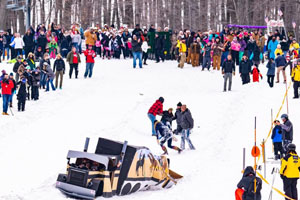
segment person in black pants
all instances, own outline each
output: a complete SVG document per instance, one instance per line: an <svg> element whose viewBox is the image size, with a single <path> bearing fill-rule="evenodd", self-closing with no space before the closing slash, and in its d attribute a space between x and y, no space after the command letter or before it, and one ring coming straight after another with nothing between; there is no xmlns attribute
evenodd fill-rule
<svg viewBox="0 0 300 200"><path fill-rule="evenodd" d="M160 58L164 63L164 53L163 55L164 42L162 36L161 38L156 32L155 37L154 48L156 61L157 63L160 62Z"/></svg>
<svg viewBox="0 0 300 200"><path fill-rule="evenodd" d="M26 89L26 78L24 77L25 78L21 78L23 79L17 83L17 85L21 85L19 87L18 95L17 93L18 105L18 111L25 111L25 106L27 94Z"/></svg>
<svg viewBox="0 0 300 200"><path fill-rule="evenodd" d="M274 85L275 69L275 63L273 59L274 58L270 58L270 59L266 67L268 68L267 75L267 81L270 87L272 88Z"/></svg>
<svg viewBox="0 0 300 200"><path fill-rule="evenodd" d="M76 51L76 47L72 47L72 51L68 53L66 61L70 64L70 68L69 75L70 79L72 78L73 70L75 70L75 77L77 80L78 76L78 65L81 61L80 58L80 54Z"/></svg>
<svg viewBox="0 0 300 200"><path fill-rule="evenodd" d="M298 90L300 86L300 61L298 61L296 66L292 69L292 74L291 76L294 83L293 85L294 89L294 99L298 99L299 97L299 90Z"/></svg>
<svg viewBox="0 0 300 200"><path fill-rule="evenodd" d="M249 60L248 59L247 55L244 54L240 63L239 68L239 72L242 79L242 84L246 84L250 82L250 77L252 62Z"/></svg>
<svg viewBox="0 0 300 200"><path fill-rule="evenodd" d="M296 148L295 144L290 143L287 147L288 151L286 155L282 160L281 158L281 164L280 175L283 181L283 185L285 193L285 195L293 199L298 199L297 188L297 182L299 178L300 159L299 158L296 152ZM288 198L285 199L288 200Z"/></svg>

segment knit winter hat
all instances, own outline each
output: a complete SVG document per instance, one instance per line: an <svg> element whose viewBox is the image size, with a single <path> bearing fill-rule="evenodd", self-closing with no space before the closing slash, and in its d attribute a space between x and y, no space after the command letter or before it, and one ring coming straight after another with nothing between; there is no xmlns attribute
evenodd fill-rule
<svg viewBox="0 0 300 200"><path fill-rule="evenodd" d="M6 74L6 71L4 70L0 71L3 73L1 74Z"/></svg>
<svg viewBox="0 0 300 200"><path fill-rule="evenodd" d="M180 102L176 105L181 107L182 105L182 103Z"/></svg>
<svg viewBox="0 0 300 200"><path fill-rule="evenodd" d="M12 71L9 75L9 76L13 76L13 75Z"/></svg>

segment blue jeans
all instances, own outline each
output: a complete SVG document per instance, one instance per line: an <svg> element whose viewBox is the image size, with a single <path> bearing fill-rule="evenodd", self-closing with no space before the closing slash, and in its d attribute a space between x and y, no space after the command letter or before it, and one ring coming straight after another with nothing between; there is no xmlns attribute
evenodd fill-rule
<svg viewBox="0 0 300 200"><path fill-rule="evenodd" d="M41 72L40 77L40 85L41 87L45 87L46 83L46 74L43 72Z"/></svg>
<svg viewBox="0 0 300 200"><path fill-rule="evenodd" d="M9 101L9 103L12 103L14 93L13 92L10 96Z"/></svg>
<svg viewBox="0 0 300 200"><path fill-rule="evenodd" d="M152 114L148 113L148 116L151 122L152 126L152 135L156 135L156 132L154 128L154 122L156 119L156 117Z"/></svg>
<svg viewBox="0 0 300 200"><path fill-rule="evenodd" d="M189 147L191 150L195 150L195 148L191 141L189 137L190 135L190 129L183 129L181 133L181 149L184 150L185 148L185 139L188 143Z"/></svg>
<svg viewBox="0 0 300 200"><path fill-rule="evenodd" d="M226 60L229 53L230 52L226 51L222 53L221 60L221 67L223 63L225 60Z"/></svg>
<svg viewBox="0 0 300 200"><path fill-rule="evenodd" d="M6 113L7 113L8 109L8 105L9 101L11 95L5 94L4 93L2 97L3 99L3 112Z"/></svg>
<svg viewBox="0 0 300 200"><path fill-rule="evenodd" d="M3 59L5 59L5 51L7 51L7 58L9 61L9 52L10 48L8 47L4 47L3 50Z"/></svg>
<svg viewBox="0 0 300 200"><path fill-rule="evenodd" d="M90 79L92 76L93 71L94 63L86 63L86 70L84 75L85 79L88 75Z"/></svg>
<svg viewBox="0 0 300 200"><path fill-rule="evenodd" d="M49 91L50 87L49 89L49 84L51 84L52 90L55 91L56 89L53 83L53 79L48 79L46 85L46 91Z"/></svg>
<svg viewBox="0 0 300 200"><path fill-rule="evenodd" d="M139 67L142 68L142 52L133 52L133 68L137 67L136 66L136 60L138 57L139 61Z"/></svg>

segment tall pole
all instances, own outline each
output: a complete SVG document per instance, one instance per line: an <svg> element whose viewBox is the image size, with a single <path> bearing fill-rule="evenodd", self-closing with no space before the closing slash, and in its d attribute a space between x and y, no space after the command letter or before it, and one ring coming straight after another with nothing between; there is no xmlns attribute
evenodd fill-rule
<svg viewBox="0 0 300 200"><path fill-rule="evenodd" d="M256 187L257 183L256 176L256 157L254 157L254 162L255 164L254 165L255 169L254 167L255 172L254 187L254 200L256 200ZM255 137L254 140L255 138L255 152L256 150L256 116L255 118L255 135L254 133Z"/></svg>
<svg viewBox="0 0 300 200"><path fill-rule="evenodd" d="M30 0L26 0L25 10L26 14L26 29L27 31L30 27L31 25L30 21L31 22L30 18L31 18L30 14L31 10L30 3L31 5L31 1Z"/></svg>

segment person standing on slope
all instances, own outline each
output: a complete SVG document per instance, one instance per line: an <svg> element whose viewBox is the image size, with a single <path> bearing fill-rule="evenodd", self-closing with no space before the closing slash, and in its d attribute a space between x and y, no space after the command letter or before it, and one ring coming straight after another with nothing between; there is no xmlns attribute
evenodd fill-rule
<svg viewBox="0 0 300 200"><path fill-rule="evenodd" d="M232 91L231 90L232 82L232 75L235 75L235 64L233 60L232 61L232 57L233 56L229 55L227 56L227 60L223 62L222 69L222 73L224 76L224 92L226 92L227 90L227 80L229 80L229 84L228 91Z"/></svg>
<svg viewBox="0 0 300 200"><path fill-rule="evenodd" d="M275 160L277 160L283 157L283 153L282 140L282 128L281 128L279 120L275 120L274 123L275 126L272 131L272 135L271 138L273 142L274 150ZM280 152L280 155L278 155L278 152Z"/></svg>
<svg viewBox="0 0 300 200"><path fill-rule="evenodd" d="M241 62L240 60L239 71L242 81L242 83L243 85L248 83L250 82L250 78L252 62L248 59L247 55L244 54L242 57L242 58Z"/></svg>
<svg viewBox="0 0 300 200"><path fill-rule="evenodd" d="M139 61L139 67L142 68L142 47L141 47L143 42L141 38L137 38L137 36L135 35L133 35L132 46L133 62L133 68L136 68L136 60L138 57Z"/></svg>
<svg viewBox="0 0 300 200"><path fill-rule="evenodd" d="M262 180L259 178L255 176L255 174L254 169L250 166L248 166L244 171L243 177L242 178L238 184L237 187L241 189L244 189L244 192L242 196L242 200L252 200L256 199L257 200L261 200L261 194L262 184ZM254 189L254 185L257 185L256 186L256 189ZM255 184L255 180L256 182L256 184Z"/></svg>
<svg viewBox="0 0 300 200"><path fill-rule="evenodd" d="M154 122L156 119L156 115L162 115L163 111L163 107L164 99L163 97L160 97L150 108L148 112L148 116L151 122L152 126L152 136L156 136L156 132L154 128Z"/></svg>
<svg viewBox="0 0 300 200"><path fill-rule="evenodd" d="M187 141L190 149L193 150L195 150L195 148L190 139L191 130L193 129L194 125L194 121L191 114L190 110L185 106L187 105L182 105L181 108L182 115L181 118L180 126L182 127L181 138L181 150L184 150L185 148L185 141Z"/></svg>
<svg viewBox="0 0 300 200"><path fill-rule="evenodd" d="M300 86L300 61L297 61L297 65L292 69L292 75L291 75L293 83L295 84L293 84L294 90L294 97L292 98L297 99L299 98L299 90L298 90Z"/></svg>
<svg viewBox="0 0 300 200"><path fill-rule="evenodd" d="M297 182L299 178L300 160L296 152L296 146L293 144L289 144L287 148L288 150L287 154L283 159L282 157L281 164L280 175L283 181L283 185L285 193L285 195L291 198L296 200L298 199L297 190ZM288 200L288 198L285 199Z"/></svg>
<svg viewBox="0 0 300 200"><path fill-rule="evenodd" d="M78 76L78 66L81 61L80 59L80 55L77 51L76 53L76 47L72 47L72 51L68 53L67 57L67 61L70 65L69 75L70 79L72 78L73 70L75 70L75 77L77 80Z"/></svg>
<svg viewBox="0 0 300 200"><path fill-rule="evenodd" d="M94 50L92 50L92 46L90 45L89 45L87 50L84 51L84 55L86 56L86 70L84 74L84 78L87 78L87 75L90 79L92 77L93 69L95 61L94 59L96 56L96 54Z"/></svg>
<svg viewBox="0 0 300 200"><path fill-rule="evenodd" d="M3 111L2 115L10 115L7 112L8 108L9 100L12 93L12 90L14 86L13 81L9 79L8 74L5 73L4 77L1 82L2 93L3 107Z"/></svg>
<svg viewBox="0 0 300 200"><path fill-rule="evenodd" d="M175 134L179 135L181 133L182 129L181 124L180 126L181 122L181 116L182 118L181 108L182 104L180 101L177 105L177 108L175 112L175 116L174 116L173 120L176 120L177 125L177 129L173 132L175 132Z"/></svg>
<svg viewBox="0 0 300 200"><path fill-rule="evenodd" d="M282 131L283 145L283 146L285 153L288 151L287 147L291 142L292 144L293 138L293 125L289 119L288 115L287 114L283 114L282 116L281 114L281 118L283 122L283 124L281 124Z"/></svg>

